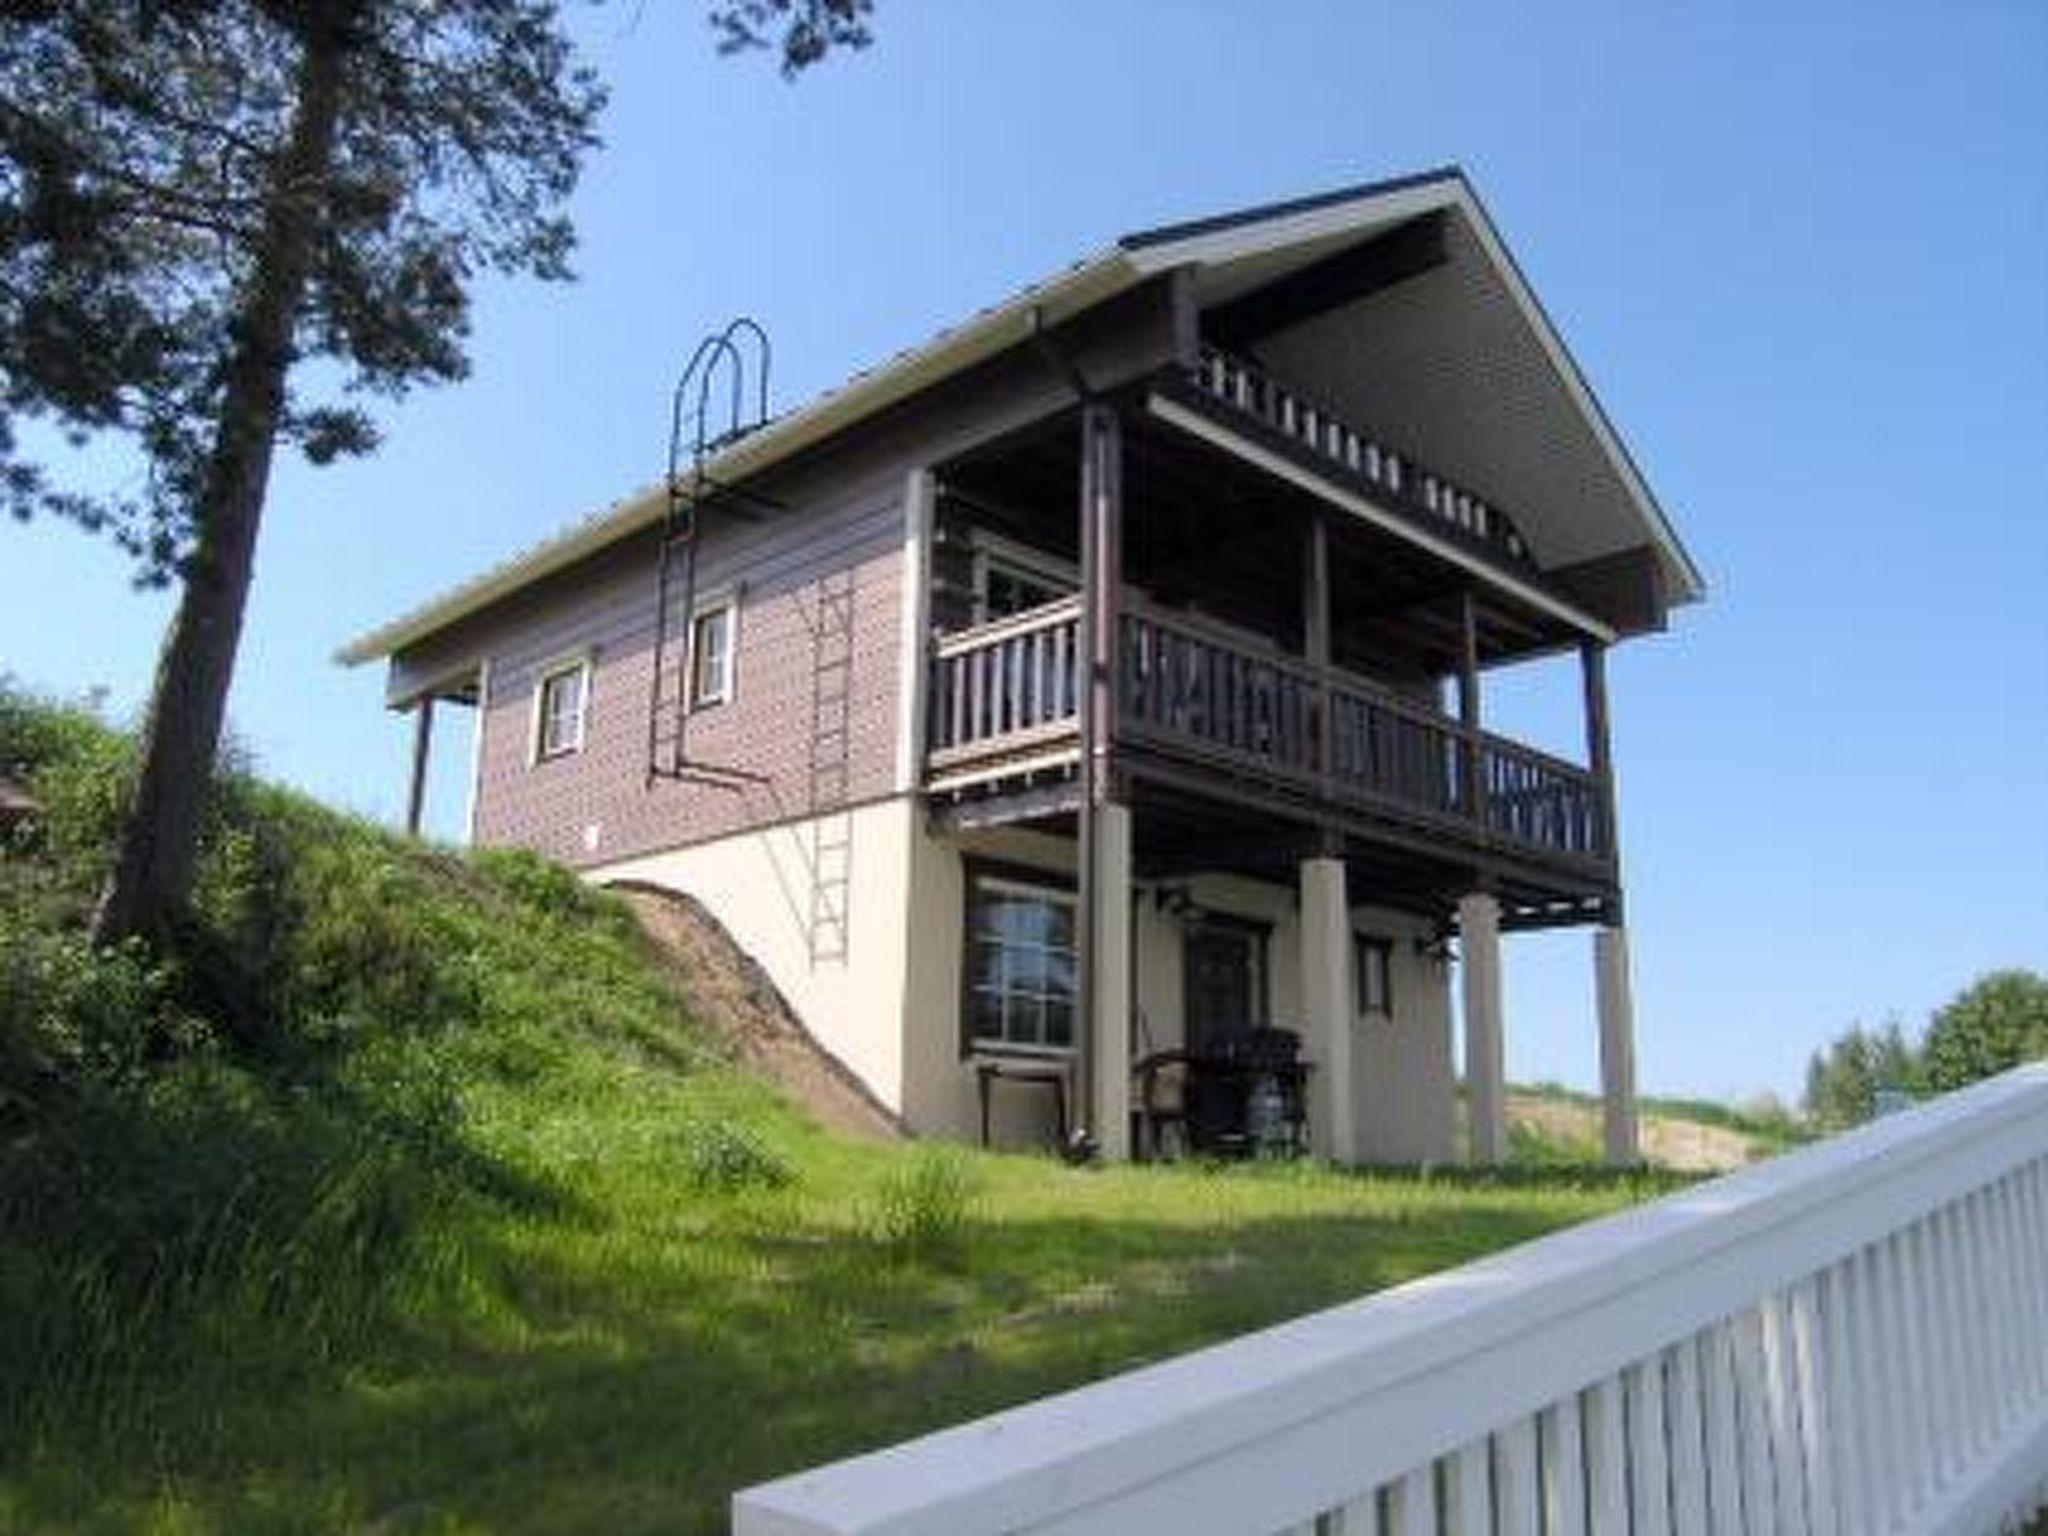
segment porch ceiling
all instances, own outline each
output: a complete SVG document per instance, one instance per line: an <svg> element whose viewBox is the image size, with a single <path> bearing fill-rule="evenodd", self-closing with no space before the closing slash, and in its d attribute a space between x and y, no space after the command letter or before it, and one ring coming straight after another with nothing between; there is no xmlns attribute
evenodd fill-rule
<svg viewBox="0 0 2048 1536"><path fill-rule="evenodd" d="M1188 604L1294 652L1301 645L1307 531L1314 517L1325 516L1330 534L1333 659L1342 666L1395 683L1434 680L1456 671L1460 641L1459 598L1472 578L1394 535L1333 513L1320 498L1218 448L1133 410L1124 418L1125 578L1165 605ZM1078 429L1071 413L944 467L941 483L991 530L1071 560L1077 558ZM1486 591L1478 608L1481 665L1504 663L1568 646L1577 638L1569 627L1504 592Z"/></svg>

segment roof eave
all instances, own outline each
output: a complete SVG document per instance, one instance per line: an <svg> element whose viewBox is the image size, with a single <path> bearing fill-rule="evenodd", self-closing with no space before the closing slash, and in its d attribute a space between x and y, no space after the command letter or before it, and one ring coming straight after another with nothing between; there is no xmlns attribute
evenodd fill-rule
<svg viewBox="0 0 2048 1536"><path fill-rule="evenodd" d="M708 475L722 484L737 484L952 375L1027 339L1037 326L1058 324L1134 285L1150 274L1120 249L1111 249L985 312L737 441L706 464ZM334 660L352 667L389 657L660 520L667 506L666 485L657 481L557 536L338 648Z"/></svg>

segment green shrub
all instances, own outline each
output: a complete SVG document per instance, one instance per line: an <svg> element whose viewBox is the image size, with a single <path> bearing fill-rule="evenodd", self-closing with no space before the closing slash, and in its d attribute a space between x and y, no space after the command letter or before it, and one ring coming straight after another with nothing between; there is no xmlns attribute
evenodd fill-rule
<svg viewBox="0 0 2048 1536"><path fill-rule="evenodd" d="M556 919L586 918L602 914L610 907L603 897L567 868L524 849L489 849L476 852L471 861L477 872L492 882L506 897L534 913Z"/></svg>
<svg viewBox="0 0 2048 1536"><path fill-rule="evenodd" d="M1512 1121L1508 1127L1509 1163L1524 1168L1557 1169L1597 1167L1602 1163L1602 1147L1595 1140L1563 1134L1551 1134L1526 1123Z"/></svg>
<svg viewBox="0 0 2048 1536"><path fill-rule="evenodd" d="M49 1087L84 1080L113 1086L135 1082L153 1056L172 1044L190 1047L205 1038L204 1024L172 1006L168 973L139 943L98 951L79 932L44 928L0 910L0 1128L21 1115Z"/></svg>
<svg viewBox="0 0 2048 1536"><path fill-rule="evenodd" d="M966 1256L979 1183L967 1158L956 1148L928 1144L913 1151L883 1176L873 1202L872 1227L875 1237L891 1255L914 1262L942 1265L961 1263Z"/></svg>
<svg viewBox="0 0 2048 1536"><path fill-rule="evenodd" d="M40 813L15 835L12 848L0 852L16 889L29 868L19 860L31 858L62 915L76 921L110 870L121 820L132 793L135 759L133 744L85 706L58 703L29 694L0 676L0 772L21 779L42 807Z"/></svg>
<svg viewBox="0 0 2048 1536"><path fill-rule="evenodd" d="M751 1128L725 1119L692 1119L685 1122L680 1135L685 1173L693 1188L706 1193L732 1193L748 1189L782 1189L794 1183L795 1167Z"/></svg>

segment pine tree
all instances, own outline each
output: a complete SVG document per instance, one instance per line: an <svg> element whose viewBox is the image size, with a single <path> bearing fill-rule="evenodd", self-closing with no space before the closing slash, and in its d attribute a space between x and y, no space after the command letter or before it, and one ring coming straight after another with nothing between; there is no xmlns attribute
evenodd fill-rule
<svg viewBox="0 0 2048 1536"><path fill-rule="evenodd" d="M361 402L464 376L471 283L484 273L565 279L573 236L562 210L594 137L603 90L576 58L552 0L28 0L0 17L0 498L16 515L57 514L109 533L136 557L139 580L180 589L147 713L133 812L95 926L101 940L162 935L174 922L189 887L200 810L218 750L274 454L281 443L320 463L375 447L376 431ZM792 76L836 48L865 46L870 0L735 0L709 11L720 48L774 47ZM75 444L110 437L140 459L140 491L92 494L62 484L24 448L19 427L30 420L53 425ZM338 388L314 392L307 363Z"/></svg>

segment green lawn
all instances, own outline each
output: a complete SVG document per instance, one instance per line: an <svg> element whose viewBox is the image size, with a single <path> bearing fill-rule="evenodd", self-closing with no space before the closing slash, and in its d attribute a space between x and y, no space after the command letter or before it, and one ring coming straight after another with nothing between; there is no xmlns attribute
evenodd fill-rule
<svg viewBox="0 0 2048 1536"><path fill-rule="evenodd" d="M1043 1394L1456 1263L1640 1198L1654 1186L1563 1169L1493 1179L1360 1177L1301 1167L1077 1170L1039 1159L830 1140L733 1067L689 1018L624 911L532 857L427 850L238 776L216 806L193 924L167 955L95 954L78 935L123 791L126 746L103 725L0 689L0 760L27 764L47 818L0 855L0 1530L11 1532L715 1532L737 1487Z"/></svg>
<svg viewBox="0 0 2048 1536"><path fill-rule="evenodd" d="M396 1312L383 1335L334 1360L304 1358L281 1331L163 1378L147 1371L121 1381L117 1397L52 1409L37 1454L0 1474L0 1528L57 1531L718 1531L733 1488L1010 1404L1446 1266L1620 1205L1643 1187L1588 1179L1494 1184L1351 1177L1305 1169L1075 1171L1041 1159L952 1154L894 1150L831 1143L732 1075L624 1065L548 1091L478 1093L473 1123L478 1142L547 1192L468 1219L453 1241L459 1286ZM739 1126L790 1183L716 1190L694 1186L686 1125ZM945 1222L962 1190L963 1226L949 1237Z"/></svg>

